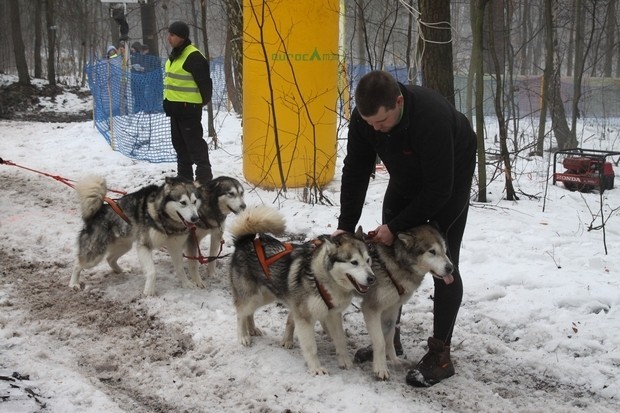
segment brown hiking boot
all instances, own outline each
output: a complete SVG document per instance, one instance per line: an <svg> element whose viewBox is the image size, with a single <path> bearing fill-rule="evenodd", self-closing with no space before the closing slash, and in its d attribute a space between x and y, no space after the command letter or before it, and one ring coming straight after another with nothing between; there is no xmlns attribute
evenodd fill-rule
<svg viewBox="0 0 620 413"><path fill-rule="evenodd" d="M429 387L455 374L455 370L450 358L450 346L446 346L443 341L430 337L428 340L428 351L415 368L408 372L406 378L406 383L415 387Z"/></svg>

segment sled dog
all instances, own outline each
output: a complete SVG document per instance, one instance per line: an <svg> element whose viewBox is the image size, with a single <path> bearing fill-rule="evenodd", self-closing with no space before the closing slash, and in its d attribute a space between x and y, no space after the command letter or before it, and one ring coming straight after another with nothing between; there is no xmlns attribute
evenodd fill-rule
<svg viewBox="0 0 620 413"><path fill-rule="evenodd" d="M225 220L230 213L237 214L245 209L244 190L240 182L236 178L225 176L220 176L203 185L198 185L197 192L200 203L198 211L199 220L195 224L196 229L195 236L190 233L186 247L186 255L191 258L188 263L188 271L192 280L197 286L204 288L205 284L198 273L198 245L208 234L210 238L210 246L208 250L209 259L207 265L207 277L215 275L216 263L215 258L219 253L225 227Z"/></svg>
<svg viewBox="0 0 620 413"><path fill-rule="evenodd" d="M91 176L77 183L75 187L79 198L83 222L83 227L78 236L78 253L69 285L72 289L80 289L80 275L82 270L95 266L105 257L112 270L117 273L123 272L116 261L130 250L135 242L139 260L146 278L143 293L145 297L155 295L155 283L156 273L151 251L165 246L170 254L176 273L183 287L196 288L186 276L183 266L183 249L188 239L189 229L199 220L198 211L200 203L195 186L191 183L175 178L166 178L163 185L150 185L132 193L123 196L115 202L121 212L115 212L109 202L104 204L107 188L105 179L97 176Z"/></svg>
<svg viewBox="0 0 620 413"><path fill-rule="evenodd" d="M367 240L369 251L372 258L372 268L376 278L376 284L362 297L361 308L371 341L373 352L373 371L377 378L384 380L390 378L385 356L392 362L398 362L393 342L399 307L407 302L423 280L425 274L430 273L435 277L442 278L448 284L452 282L453 265L447 255L447 249L445 241L441 234L432 225L422 225L397 234L392 245L388 246Z"/></svg>
<svg viewBox="0 0 620 413"><path fill-rule="evenodd" d="M364 295L375 281L370 258L360 230L357 238L350 234L343 234L336 237L322 236L317 240L299 244L283 243L269 234L280 235L285 231L284 217L274 208L263 206L248 209L239 215L231 225L230 230L234 240L234 249L230 265L230 275L233 297L237 315L237 332L239 342L245 346L251 345L251 336L259 336L263 334L254 324L254 313L259 307L277 301L289 308L289 320L281 345L291 348L293 341L293 328L296 328L301 349L310 373L316 375L328 374L318 359L314 328L317 321L321 323L334 342L339 366L348 369L353 363L347 351L346 340L342 323L342 312L351 302L354 291Z"/></svg>

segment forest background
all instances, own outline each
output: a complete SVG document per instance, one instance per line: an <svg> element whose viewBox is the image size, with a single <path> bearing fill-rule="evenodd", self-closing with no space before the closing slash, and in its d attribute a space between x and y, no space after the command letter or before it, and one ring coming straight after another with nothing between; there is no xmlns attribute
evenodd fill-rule
<svg viewBox="0 0 620 413"><path fill-rule="evenodd" d="M541 155L547 150L578 147L586 138L576 125L579 117L595 118L604 140L606 119L620 115L619 44L618 0L495 0L452 1L442 0L342 0L339 5L343 18L342 63L348 87L352 87L359 76L369 69L389 69L405 82L421 84L439 90L473 121L479 137L479 164L497 163L496 171L506 176L506 199L517 198L512 183L511 162L523 153ZM138 41L148 45L152 53L165 58L170 50L165 41L166 28L174 20L189 22L192 39L211 61L218 59L223 80L215 85L227 97L221 104L242 116L243 86L243 0L198 1L150 0L115 3L97 0L7 0L0 3L0 72L18 74L20 87L29 87L31 78L46 78L51 89L61 84L83 87L86 83L85 65L103 56L108 44L119 44L119 24L113 17L115 8L122 11L129 27L129 42ZM499 142L500 153L487 153L484 143L487 134L484 123L484 115L495 115L500 126L498 135L492 138ZM488 180L485 168L478 168L477 199L484 202ZM533 141L518 129L521 119L530 119L537 133ZM346 93L340 109L346 112L352 104ZM325 7L334 7L338 1L325 1ZM10 109L0 102L0 115ZM245 6L258 2L246 0ZM20 89L27 96L29 89Z"/></svg>

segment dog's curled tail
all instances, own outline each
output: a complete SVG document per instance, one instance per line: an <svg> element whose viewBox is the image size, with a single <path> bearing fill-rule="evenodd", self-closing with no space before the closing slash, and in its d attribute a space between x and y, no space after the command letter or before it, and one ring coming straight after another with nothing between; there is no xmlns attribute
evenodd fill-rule
<svg viewBox="0 0 620 413"><path fill-rule="evenodd" d="M101 208L103 204L103 200L107 192L107 185L105 179L102 177L93 175L85 178L76 183L75 188L77 192L80 204L82 215L82 219L86 221L91 219Z"/></svg>
<svg viewBox="0 0 620 413"><path fill-rule="evenodd" d="M268 233L276 235L282 234L286 227L283 215L276 209L270 206L264 205L257 206L248 208L239 214L233 222L228 228L234 239L238 239L245 236L260 233Z"/></svg>

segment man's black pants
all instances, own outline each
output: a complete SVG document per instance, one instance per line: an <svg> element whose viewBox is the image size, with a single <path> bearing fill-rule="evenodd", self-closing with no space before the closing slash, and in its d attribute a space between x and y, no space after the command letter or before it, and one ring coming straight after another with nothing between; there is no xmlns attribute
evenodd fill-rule
<svg viewBox="0 0 620 413"><path fill-rule="evenodd" d="M212 174L207 142L203 138L203 128L201 122L201 117L188 117L170 116L171 128L171 137L173 146L177 154L177 158L178 176L190 181L194 181L193 164L196 164L196 180L206 182L212 179Z"/></svg>

